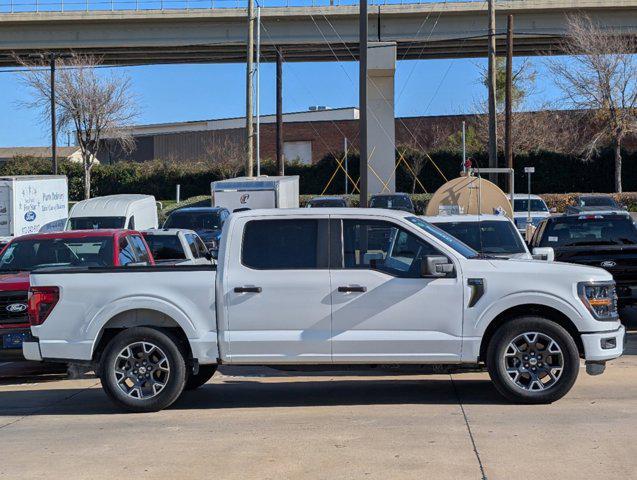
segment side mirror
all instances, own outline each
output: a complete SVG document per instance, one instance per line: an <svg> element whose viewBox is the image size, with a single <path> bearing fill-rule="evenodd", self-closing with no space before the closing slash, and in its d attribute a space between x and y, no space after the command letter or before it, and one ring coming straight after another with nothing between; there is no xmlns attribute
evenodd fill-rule
<svg viewBox="0 0 637 480"><path fill-rule="evenodd" d="M218 250L209 250L206 256L207 259L210 260L217 260L218 258Z"/></svg>
<svg viewBox="0 0 637 480"><path fill-rule="evenodd" d="M204 254L204 258L209 261L212 261L214 257L213 253L212 251L208 251Z"/></svg>
<svg viewBox="0 0 637 480"><path fill-rule="evenodd" d="M443 256L426 256L421 261L421 276L424 278L444 278L453 276L454 271L454 267L447 257Z"/></svg>
<svg viewBox="0 0 637 480"><path fill-rule="evenodd" d="M532 254L533 258L537 260L541 260L549 262L553 262L555 259L555 253L553 247L537 247L533 249Z"/></svg>
<svg viewBox="0 0 637 480"><path fill-rule="evenodd" d="M553 208L550 208L549 212L552 213L557 213L557 208L555 207L551 207Z"/></svg>

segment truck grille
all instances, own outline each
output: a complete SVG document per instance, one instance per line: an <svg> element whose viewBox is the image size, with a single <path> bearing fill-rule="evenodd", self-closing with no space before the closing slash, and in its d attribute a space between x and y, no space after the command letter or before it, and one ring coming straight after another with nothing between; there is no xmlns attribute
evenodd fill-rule
<svg viewBox="0 0 637 480"><path fill-rule="evenodd" d="M0 292L0 325L5 324L21 324L28 323L27 307L28 292L26 291L13 292Z"/></svg>

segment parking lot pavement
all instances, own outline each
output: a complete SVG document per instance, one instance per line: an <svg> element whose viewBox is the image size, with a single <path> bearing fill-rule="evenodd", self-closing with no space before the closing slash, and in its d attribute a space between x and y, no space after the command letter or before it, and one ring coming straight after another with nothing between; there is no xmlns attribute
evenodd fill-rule
<svg viewBox="0 0 637 480"><path fill-rule="evenodd" d="M637 467L637 416L635 412L637 393L637 332L630 334L627 355L609 365L604 376L590 377L582 371L574 389L562 400L546 406L509 405L501 401L485 374L410 376L366 376L306 374L300 378L266 369L227 368L198 391L186 393L171 409L153 414L121 414L110 405L94 377L68 381L56 370L33 377L34 365L14 363L0 366L0 478L112 478L333 479L423 479L508 479L513 478L582 479L635 478Z"/></svg>

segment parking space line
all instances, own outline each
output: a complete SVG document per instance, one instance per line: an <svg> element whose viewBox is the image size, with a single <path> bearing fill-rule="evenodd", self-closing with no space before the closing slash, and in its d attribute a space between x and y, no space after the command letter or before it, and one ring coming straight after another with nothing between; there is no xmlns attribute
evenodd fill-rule
<svg viewBox="0 0 637 480"><path fill-rule="evenodd" d="M459 406L461 410L468 433L473 449L475 455L479 466L481 476L481 480L488 480L485 471L471 428L462 402L454 380L452 374L448 374Z"/></svg>

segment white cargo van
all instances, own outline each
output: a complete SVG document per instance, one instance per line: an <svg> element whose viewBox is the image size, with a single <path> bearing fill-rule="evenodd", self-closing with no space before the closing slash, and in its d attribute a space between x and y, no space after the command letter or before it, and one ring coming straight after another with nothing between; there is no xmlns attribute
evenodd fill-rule
<svg viewBox="0 0 637 480"><path fill-rule="evenodd" d="M65 230L72 230L116 228L125 228L139 230L158 228L158 218L156 202L154 196L137 194L120 194L93 198L76 203L70 211L68 220Z"/></svg>
<svg viewBox="0 0 637 480"><path fill-rule="evenodd" d="M226 207L230 212L237 210L272 208L299 208L299 176L260 176L258 177L239 177L231 179L212 182L211 187L212 206Z"/></svg>
<svg viewBox="0 0 637 480"><path fill-rule="evenodd" d="M24 176L0 177L0 242L6 243L14 236L50 231L63 230L68 214L68 188L66 176L46 176Z"/></svg>

